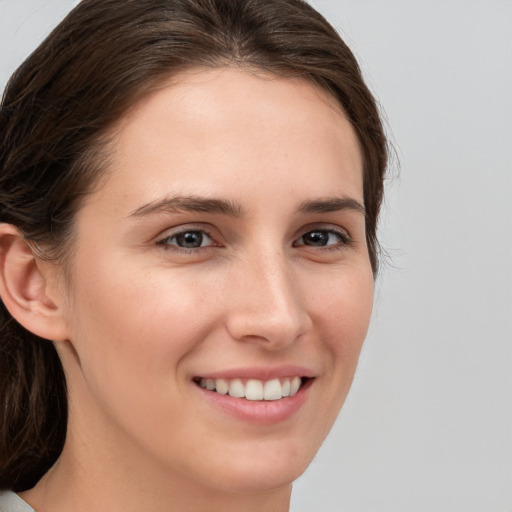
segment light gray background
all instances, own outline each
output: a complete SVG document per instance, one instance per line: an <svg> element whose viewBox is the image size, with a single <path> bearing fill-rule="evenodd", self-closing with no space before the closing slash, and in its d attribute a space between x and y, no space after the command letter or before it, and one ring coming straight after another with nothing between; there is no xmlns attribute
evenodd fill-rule
<svg viewBox="0 0 512 512"><path fill-rule="evenodd" d="M315 4L340 31L358 57L370 85L383 106L401 165L400 178L390 178L381 234L390 261L378 280L375 314L351 395L327 442L305 475L296 483L292 503L293 512L512 512L512 0L313 0ZM69 0L0 0L0 90L13 70L76 2Z"/></svg>

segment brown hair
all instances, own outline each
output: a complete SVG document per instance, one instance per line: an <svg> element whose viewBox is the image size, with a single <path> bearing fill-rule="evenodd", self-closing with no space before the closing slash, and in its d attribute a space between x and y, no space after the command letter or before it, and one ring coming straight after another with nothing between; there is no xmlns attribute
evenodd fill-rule
<svg viewBox="0 0 512 512"><path fill-rule="evenodd" d="M62 260L72 238L74 216L82 199L98 181L101 166L97 157L110 127L136 102L175 73L191 67L232 65L247 66L283 76L304 77L330 92L339 102L358 135L364 159L364 199L366 211L366 236L373 271L377 272L378 252L376 230L387 160L387 146L375 100L364 83L356 60L341 38L322 16L302 0L83 0L62 22L12 76L5 91L0 111L0 222L16 225L30 242L45 248L45 256ZM64 373L52 343L36 337L14 321L0 301L0 487L20 491L32 487L51 466L61 452L66 433L67 405Z"/></svg>

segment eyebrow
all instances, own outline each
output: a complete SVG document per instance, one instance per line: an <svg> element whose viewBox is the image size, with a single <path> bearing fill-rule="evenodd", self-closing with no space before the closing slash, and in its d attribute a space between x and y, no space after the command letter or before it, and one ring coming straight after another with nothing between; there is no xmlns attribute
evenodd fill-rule
<svg viewBox="0 0 512 512"><path fill-rule="evenodd" d="M240 217L244 215L244 208L239 204L228 200L208 198L197 196L177 196L173 197L167 197L151 202L140 207L129 214L129 217L139 217L151 214L164 213L195 212L208 213L225 215L235 217Z"/></svg>
<svg viewBox="0 0 512 512"><path fill-rule="evenodd" d="M173 197L166 197L146 204L136 209L129 214L129 217L140 217L152 214L167 213L194 212L217 214L240 218L245 215L245 210L242 205L233 201L221 199L209 198L198 196L175 196ZM351 210L365 215L365 208L360 202L352 198L344 197L330 197L328 198L304 201L298 208L299 213L326 213L347 210Z"/></svg>
<svg viewBox="0 0 512 512"><path fill-rule="evenodd" d="M346 197L330 197L324 199L305 201L299 206L299 212L304 213L326 213L347 210L351 210L359 213L365 216L365 208L360 202L352 198Z"/></svg>

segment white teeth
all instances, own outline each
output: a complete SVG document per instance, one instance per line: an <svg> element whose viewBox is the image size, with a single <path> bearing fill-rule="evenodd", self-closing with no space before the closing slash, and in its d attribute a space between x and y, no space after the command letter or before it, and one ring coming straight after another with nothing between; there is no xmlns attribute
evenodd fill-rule
<svg viewBox="0 0 512 512"><path fill-rule="evenodd" d="M247 381L245 388L245 398L249 400L263 400L264 396L263 391L263 385L261 381L252 379Z"/></svg>
<svg viewBox="0 0 512 512"><path fill-rule="evenodd" d="M300 377L295 377L291 380L290 387L290 396L292 396L297 393L297 392L299 389L301 384L301 380Z"/></svg>
<svg viewBox="0 0 512 512"><path fill-rule="evenodd" d="M217 379L215 382L215 386L216 392L220 393L221 394L227 394L229 390L229 386L227 381L223 379Z"/></svg>
<svg viewBox="0 0 512 512"><path fill-rule="evenodd" d="M285 379L282 384L282 395L283 397L290 396L290 390L291 386L290 381L289 379Z"/></svg>
<svg viewBox="0 0 512 512"><path fill-rule="evenodd" d="M269 401L278 400L282 398L295 395L301 386L302 380L298 375L292 378L274 379L265 382L255 379L250 379L244 384L242 380L237 378L232 380L218 379L202 379L198 382L201 387L224 395L228 394L233 397L242 398L253 401L259 401L264 400Z"/></svg>
<svg viewBox="0 0 512 512"><path fill-rule="evenodd" d="M245 396L245 391L244 386L241 380L237 379L232 379L229 385L229 395L231 396L240 398Z"/></svg>
<svg viewBox="0 0 512 512"><path fill-rule="evenodd" d="M263 389L264 393L264 400L277 400L283 397L282 391L282 387L279 379L274 379L266 382Z"/></svg>

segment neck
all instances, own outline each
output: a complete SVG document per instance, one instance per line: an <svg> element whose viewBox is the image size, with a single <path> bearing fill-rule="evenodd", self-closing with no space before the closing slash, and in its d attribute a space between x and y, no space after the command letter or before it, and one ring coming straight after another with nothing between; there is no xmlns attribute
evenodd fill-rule
<svg viewBox="0 0 512 512"><path fill-rule="evenodd" d="M102 467L90 467L72 457L65 450L55 465L40 481L33 489L20 493L21 497L38 512L98 512L106 510L113 512L139 512L143 510L150 510L154 512L168 512L176 510L183 512L194 512L206 510L213 512L287 512L289 508L291 489L291 484L279 488L257 492L233 492L209 488L180 475L169 475L164 479L157 480L141 468L128 470L121 463L114 472Z"/></svg>
<svg viewBox="0 0 512 512"><path fill-rule="evenodd" d="M89 424L88 437L83 426L70 422L63 452L55 464L33 489L20 493L21 497L38 512L102 512L106 510L113 512L139 512L145 510L156 512L168 512L178 510L182 512L194 512L206 510L210 512L288 512L290 502L291 484L285 484L273 489L259 489L255 486L230 488L231 482L215 482L205 485L189 475L174 471L155 460L148 460L144 453L122 441L122 435L118 432L109 433L99 442L102 435Z"/></svg>

